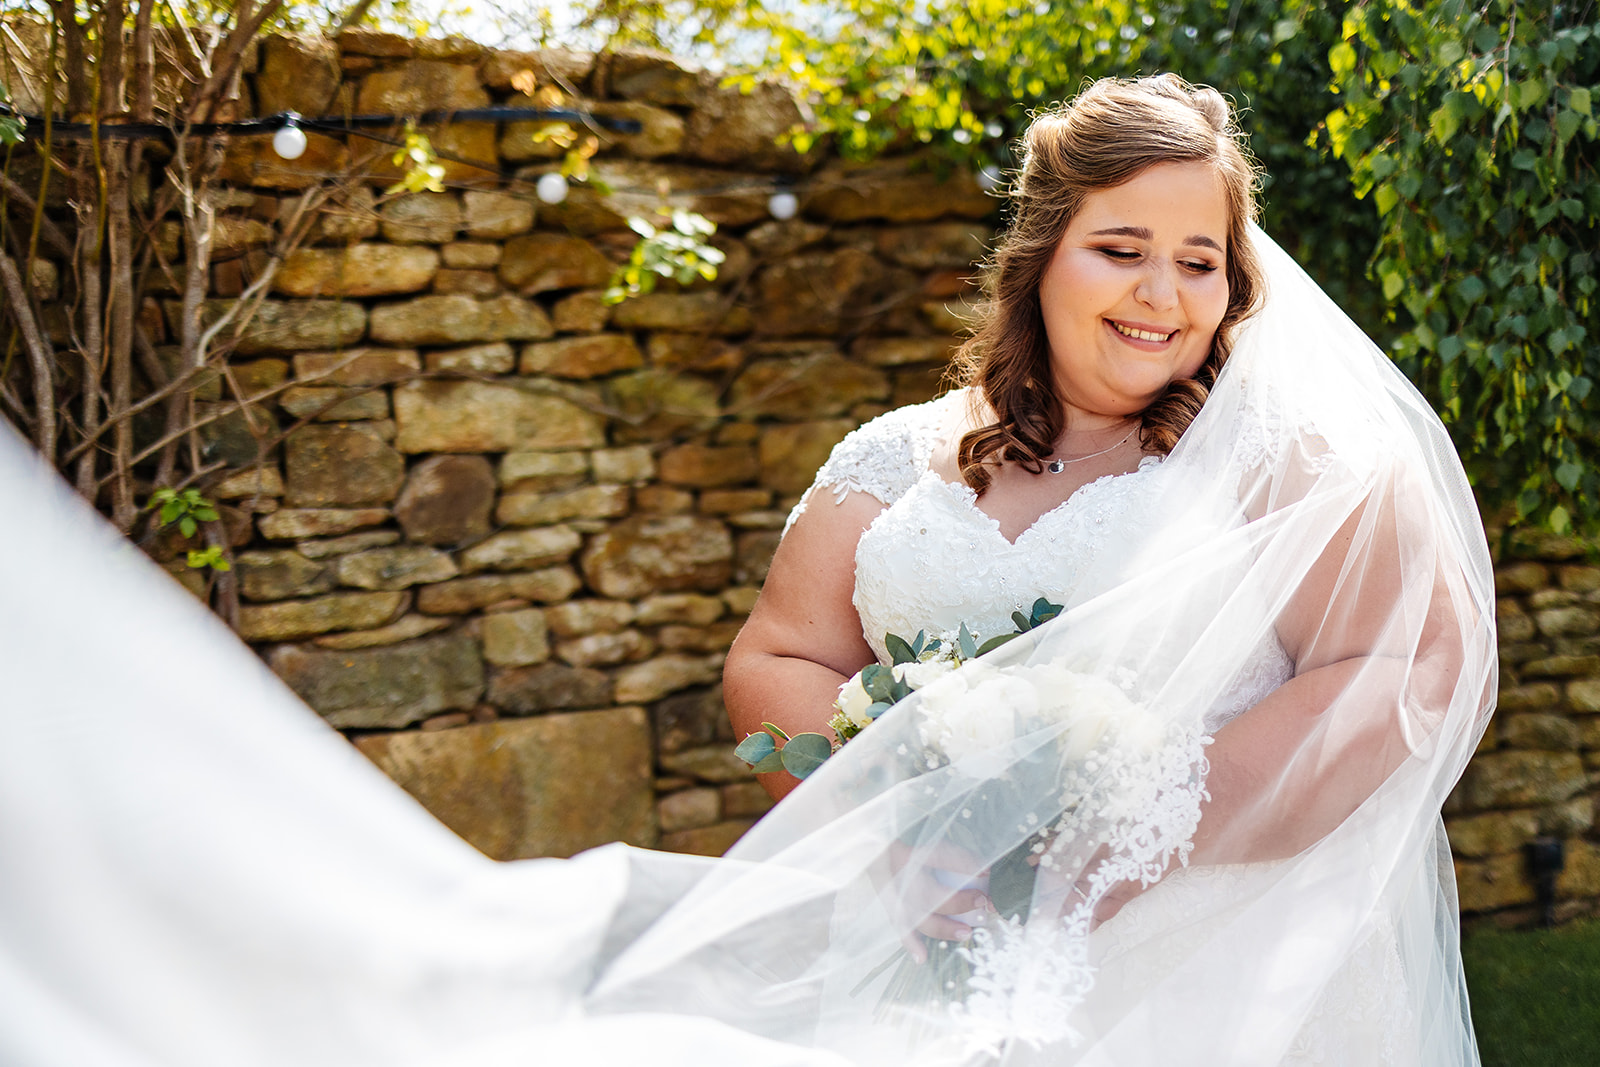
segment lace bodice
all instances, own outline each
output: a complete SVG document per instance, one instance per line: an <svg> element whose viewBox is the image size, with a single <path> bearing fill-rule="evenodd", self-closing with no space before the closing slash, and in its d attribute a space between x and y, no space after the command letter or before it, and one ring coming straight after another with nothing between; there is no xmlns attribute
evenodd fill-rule
<svg viewBox="0 0 1600 1067"><path fill-rule="evenodd" d="M1123 551L1149 527L1159 485L1150 475L1163 462L1157 456L1144 459L1137 470L1088 482L1011 542L1001 534L999 524L978 508L976 494L968 486L947 482L928 465L947 428L956 424L963 393L951 393L937 400L892 411L855 430L836 447L790 519L791 523L826 490L839 502L851 491L867 493L886 504L857 545L854 601L866 639L881 662L889 662L884 635L953 630L964 622L979 640L1014 630L1011 612L1027 610L1040 595L1068 607L1102 591L1084 582L1105 551ZM1206 718L1212 731L1292 676L1292 665L1276 639L1268 639L1249 660L1235 684Z"/></svg>

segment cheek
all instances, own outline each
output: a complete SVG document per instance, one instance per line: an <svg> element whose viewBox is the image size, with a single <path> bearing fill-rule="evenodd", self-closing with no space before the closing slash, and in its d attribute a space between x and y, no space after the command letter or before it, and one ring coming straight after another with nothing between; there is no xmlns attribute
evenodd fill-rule
<svg viewBox="0 0 1600 1067"><path fill-rule="evenodd" d="M1195 339L1203 351L1198 362L1203 362L1205 352L1209 351L1216 331L1227 309L1229 289L1225 279L1219 278L1215 283L1203 285L1193 292L1189 307L1189 319L1194 328Z"/></svg>

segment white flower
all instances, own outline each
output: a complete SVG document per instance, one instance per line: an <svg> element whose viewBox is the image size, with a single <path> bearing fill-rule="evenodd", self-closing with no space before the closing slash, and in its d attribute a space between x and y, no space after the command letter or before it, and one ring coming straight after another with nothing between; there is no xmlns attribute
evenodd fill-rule
<svg viewBox="0 0 1600 1067"><path fill-rule="evenodd" d="M863 730L874 721L867 713L873 701L863 686L861 672L857 673L839 687L839 695L833 705L857 727Z"/></svg>
<svg viewBox="0 0 1600 1067"><path fill-rule="evenodd" d="M939 657L920 662L915 662L895 665L892 670L896 679L903 682L914 690L920 690L956 668L956 664L947 658Z"/></svg>
<svg viewBox="0 0 1600 1067"><path fill-rule="evenodd" d="M1035 689L1025 678L978 664L970 664L959 671L948 673L922 691L920 734L923 744L943 753L963 773L975 777L989 777L1002 772L1010 760L1006 748L1015 740L1017 720L1036 713L1038 701Z"/></svg>

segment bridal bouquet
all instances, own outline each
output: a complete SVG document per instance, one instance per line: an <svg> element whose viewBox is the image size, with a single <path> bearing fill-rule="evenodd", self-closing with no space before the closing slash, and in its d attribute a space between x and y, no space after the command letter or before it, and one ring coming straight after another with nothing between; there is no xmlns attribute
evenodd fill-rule
<svg viewBox="0 0 1600 1067"><path fill-rule="evenodd" d="M771 723L739 744L738 754L760 772L784 769L803 779L913 691L920 695L913 725L915 741L899 746L911 774L927 780L926 803L917 824L900 837L907 854L932 855L948 845L974 858L974 868L1005 842L1015 842L982 870L924 870L947 889L981 888L994 906L994 914L958 916L976 931L972 945L932 941L923 964L899 951L863 979L859 989L898 963L882 997L885 1008L959 1002L993 982L994 954L1016 938L1034 905L1036 884L1059 912L1071 887L1064 869L1079 870L1103 841L1096 835L1154 797L1167 730L1158 717L1131 697L1132 672L1114 682L1052 662L990 665L981 656L1056 616L1062 607L1040 598L1028 614L1014 613L1015 631L980 642L964 623L952 633L885 636L892 664L871 664L842 685L830 723L835 740L813 732L790 736Z"/></svg>
<svg viewBox="0 0 1600 1067"><path fill-rule="evenodd" d="M843 684L833 705L836 711L827 723L837 739L832 741L819 733L788 734L772 723L763 723L764 732L749 735L736 747L736 754L759 773L785 770L801 780L815 771L823 762L900 700L971 661L1056 617L1063 607L1041 597L1034 603L1028 616L1017 610L1011 617L1017 629L979 643L964 622L954 631L930 637L922 630L910 641L894 633L885 634L885 645L892 659L891 665L869 664ZM777 748L777 739L785 742L782 749Z"/></svg>

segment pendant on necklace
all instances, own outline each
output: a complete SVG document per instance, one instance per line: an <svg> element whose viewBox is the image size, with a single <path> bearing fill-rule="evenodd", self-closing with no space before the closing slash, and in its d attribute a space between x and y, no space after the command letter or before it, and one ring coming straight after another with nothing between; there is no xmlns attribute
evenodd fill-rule
<svg viewBox="0 0 1600 1067"><path fill-rule="evenodd" d="M1065 462L1060 459L1056 459L1049 462L1047 469L1054 474L1059 474L1064 470Z"/></svg>

